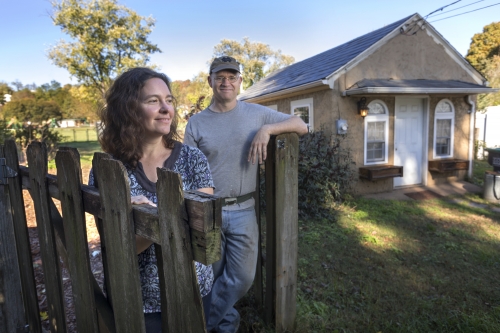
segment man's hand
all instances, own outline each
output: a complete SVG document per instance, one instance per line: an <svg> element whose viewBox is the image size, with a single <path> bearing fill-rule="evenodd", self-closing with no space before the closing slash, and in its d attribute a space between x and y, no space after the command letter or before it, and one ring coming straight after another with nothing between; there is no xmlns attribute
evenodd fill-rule
<svg viewBox="0 0 500 333"><path fill-rule="evenodd" d="M270 139L270 133L268 130L268 126L264 125L256 134L251 144L250 150L248 156L248 161L255 165L257 159L259 164L262 164L266 160L267 156L267 146Z"/></svg>

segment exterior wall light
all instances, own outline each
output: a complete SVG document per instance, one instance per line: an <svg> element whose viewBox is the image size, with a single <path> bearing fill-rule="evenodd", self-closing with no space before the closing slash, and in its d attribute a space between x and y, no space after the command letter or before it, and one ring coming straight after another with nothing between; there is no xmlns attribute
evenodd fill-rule
<svg viewBox="0 0 500 333"><path fill-rule="evenodd" d="M369 109L366 105L366 99L367 98L363 97L357 102L358 108L358 112L363 118L367 116Z"/></svg>

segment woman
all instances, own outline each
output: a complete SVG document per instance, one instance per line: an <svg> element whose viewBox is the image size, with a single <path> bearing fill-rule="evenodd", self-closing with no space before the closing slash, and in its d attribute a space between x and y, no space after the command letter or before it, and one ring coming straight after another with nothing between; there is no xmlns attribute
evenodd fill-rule
<svg viewBox="0 0 500 333"><path fill-rule="evenodd" d="M127 170L130 183L132 204L149 204L155 206L157 202L156 189L157 176L156 169L164 167L180 174L183 182L184 190L196 190L212 194L214 185L206 157L198 149L184 145L177 141L177 119L174 108L169 77L147 68L133 68L118 77L106 94L106 106L102 109L100 114L102 130L99 140L104 151L123 163ZM140 277L147 332L161 332L161 314L159 286L154 243L137 235L136 241L139 263ZM208 296L213 283L213 272L211 266L205 266L196 262L196 269L201 294L205 307L209 304ZM89 185L94 185L94 178L91 170Z"/></svg>

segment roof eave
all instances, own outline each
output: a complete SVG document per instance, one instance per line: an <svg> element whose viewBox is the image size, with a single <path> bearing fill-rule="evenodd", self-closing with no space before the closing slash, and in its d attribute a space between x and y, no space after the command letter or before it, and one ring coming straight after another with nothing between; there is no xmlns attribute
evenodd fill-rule
<svg viewBox="0 0 500 333"><path fill-rule="evenodd" d="M323 80L318 80L309 83L297 86L282 90L277 91L267 94L262 94L258 96L254 97L240 99L239 97L238 99L243 101L253 103L257 103L277 97L282 96L286 94L290 94L312 88L319 87L323 85L328 85L328 83Z"/></svg>
<svg viewBox="0 0 500 333"><path fill-rule="evenodd" d="M378 94L473 94L494 93L500 91L500 88L434 88L412 87L366 87L364 88L351 89L343 91L342 95L345 96L355 95Z"/></svg>

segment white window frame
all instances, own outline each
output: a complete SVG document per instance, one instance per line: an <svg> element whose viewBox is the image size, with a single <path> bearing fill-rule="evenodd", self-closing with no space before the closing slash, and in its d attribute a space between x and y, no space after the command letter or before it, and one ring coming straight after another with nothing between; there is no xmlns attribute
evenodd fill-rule
<svg viewBox="0 0 500 333"><path fill-rule="evenodd" d="M368 111L368 115L364 118L364 165L371 165L384 164L388 163L389 129L389 114L387 106L383 101L379 100L373 100L368 104L368 108L372 107L378 103L384 108L385 114L371 114ZM367 156L368 132L368 124L371 122L381 122L381 121L385 122L384 127L384 159L377 161L368 161Z"/></svg>
<svg viewBox="0 0 500 333"><path fill-rule="evenodd" d="M448 99L441 99L436 105L434 116L434 122L433 145L433 159L441 159L453 157L454 145L454 139L455 117L455 109L453 103ZM436 145L437 133L437 121L443 119L451 119L450 138L450 153L446 155L437 155ZM451 112L445 113L441 113L437 112L439 107L443 103L448 103L451 107Z"/></svg>
<svg viewBox="0 0 500 333"><path fill-rule="evenodd" d="M278 111L278 109L277 104L273 104L275 105L268 105L267 107L276 111Z"/></svg>
<svg viewBox="0 0 500 333"><path fill-rule="evenodd" d="M290 114L294 116L294 109L296 108L303 107L307 107L309 108L309 112L308 116L309 118L309 123L305 124L308 125L309 131L312 131L313 129L314 120L313 116L314 112L313 102L313 98L306 98L308 99L304 99L293 101L291 103Z"/></svg>

